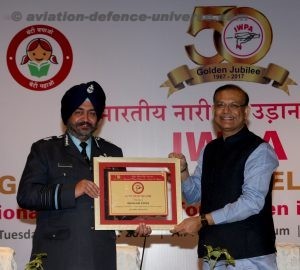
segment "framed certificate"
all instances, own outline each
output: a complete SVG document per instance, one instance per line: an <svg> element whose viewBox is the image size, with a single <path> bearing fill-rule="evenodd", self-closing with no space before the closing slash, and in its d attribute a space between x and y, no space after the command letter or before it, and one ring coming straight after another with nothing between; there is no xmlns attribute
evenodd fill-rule
<svg viewBox="0 0 300 270"><path fill-rule="evenodd" d="M93 159L94 165L94 181L100 188L100 196L94 200L95 222L95 230L133 230L137 228L138 224L142 222L150 225L152 229L169 230L182 221L182 201L181 190L180 167L180 160L176 158L135 158L113 157L96 157Z"/></svg>

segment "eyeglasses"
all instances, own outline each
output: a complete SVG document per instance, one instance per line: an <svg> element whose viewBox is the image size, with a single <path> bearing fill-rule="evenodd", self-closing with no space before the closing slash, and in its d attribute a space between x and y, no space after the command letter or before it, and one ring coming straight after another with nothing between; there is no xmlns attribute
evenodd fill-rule
<svg viewBox="0 0 300 270"><path fill-rule="evenodd" d="M222 110L226 108L228 108L230 110L235 111L241 108L242 107L248 106L246 104L242 104L232 103L227 104L222 102L217 102L219 103L215 103L214 106L217 110Z"/></svg>

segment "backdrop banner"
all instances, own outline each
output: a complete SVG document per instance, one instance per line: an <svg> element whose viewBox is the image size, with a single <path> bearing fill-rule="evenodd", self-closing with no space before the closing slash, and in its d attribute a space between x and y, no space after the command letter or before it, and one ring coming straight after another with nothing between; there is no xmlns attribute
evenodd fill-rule
<svg viewBox="0 0 300 270"><path fill-rule="evenodd" d="M92 1L74 0L72 5L67 1L62 0L44 1L38 5L32 0L2 0L0 12L0 54L3 64L0 69L1 90L0 95L0 107L2 118L1 136L0 191L0 245L10 247L15 250L18 269L23 269L30 256L36 216L36 212L19 208L16 201L16 194L21 175L32 143L40 139L63 134L64 128L60 115L60 102L65 91L76 84L95 80L102 86L107 96L107 105L102 123L95 134L114 143L122 148L125 158L167 158L171 151L182 152L186 155L191 173L194 169L201 149L216 136L212 123L212 96L215 89L222 84L235 83L244 88L250 96L251 113L248 128L262 137L273 146L281 163L274 174L273 199L273 213L278 243L300 243L300 171L299 166L300 138L300 50L300 37L297 33L300 5L299 0L281 1L256 0L234 1L222 0L184 1L132 0ZM198 270L197 257L197 237L172 235L166 230L159 231L147 238L142 270L179 269ZM141 251L144 240L128 230L118 233L118 243L136 245ZM198 215L198 205L189 205L182 201L183 217ZM37 48L43 48L41 55L32 54L40 52Z"/></svg>

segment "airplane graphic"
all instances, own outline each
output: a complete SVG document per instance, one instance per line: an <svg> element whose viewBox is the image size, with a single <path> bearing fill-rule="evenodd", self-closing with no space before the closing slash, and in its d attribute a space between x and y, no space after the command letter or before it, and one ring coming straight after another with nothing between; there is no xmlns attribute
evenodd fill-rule
<svg viewBox="0 0 300 270"><path fill-rule="evenodd" d="M260 34L258 34L251 32L238 32L240 33L235 33L235 36L233 37L228 37L228 39L233 38L237 39L236 40L236 48L241 50L242 48L242 44L246 43L250 41L255 38L260 38Z"/></svg>

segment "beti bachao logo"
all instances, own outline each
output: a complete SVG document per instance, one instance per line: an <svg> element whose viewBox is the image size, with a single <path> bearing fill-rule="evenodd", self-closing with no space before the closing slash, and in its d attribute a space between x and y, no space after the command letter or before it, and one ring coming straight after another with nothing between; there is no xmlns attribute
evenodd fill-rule
<svg viewBox="0 0 300 270"><path fill-rule="evenodd" d="M69 42L65 36L58 30L51 26L45 25L31 25L18 32L11 41L8 47L7 54L7 65L11 75L19 84L28 89L36 91L42 91L49 90L59 85L68 75L72 66L73 58L72 50Z"/></svg>

